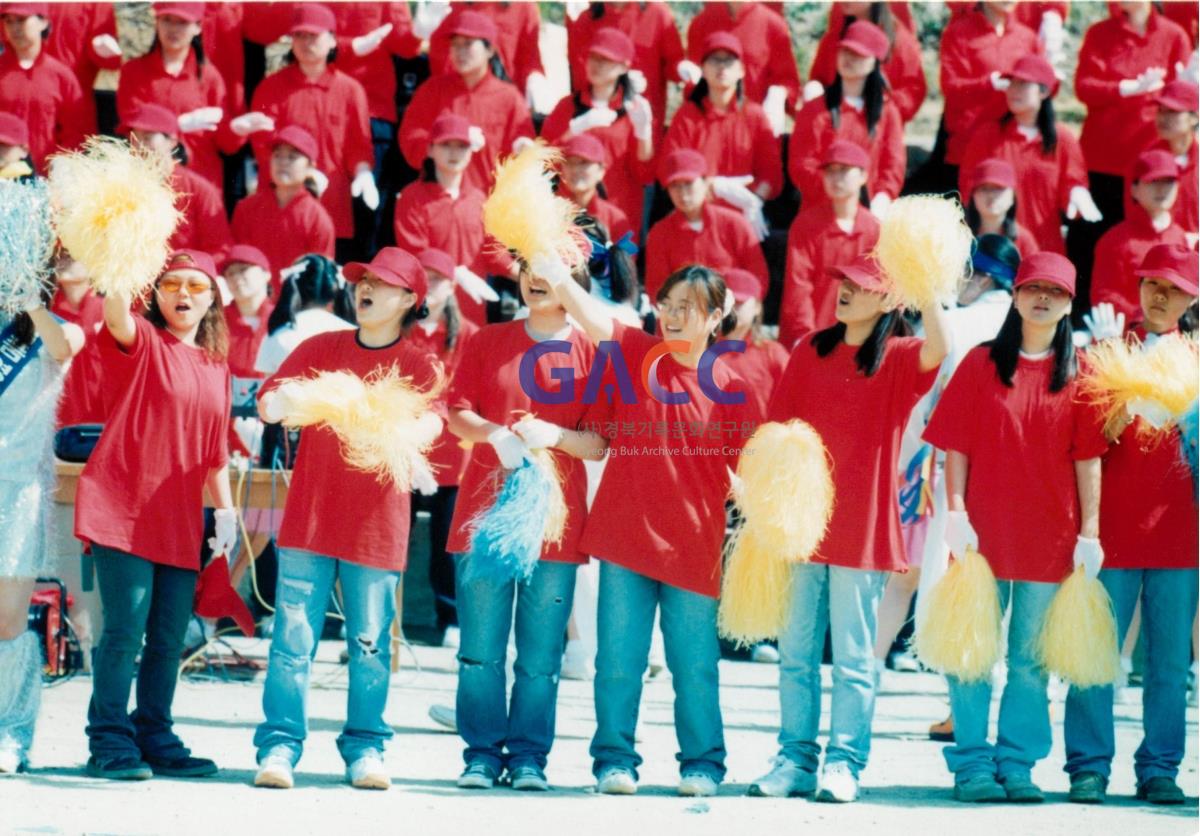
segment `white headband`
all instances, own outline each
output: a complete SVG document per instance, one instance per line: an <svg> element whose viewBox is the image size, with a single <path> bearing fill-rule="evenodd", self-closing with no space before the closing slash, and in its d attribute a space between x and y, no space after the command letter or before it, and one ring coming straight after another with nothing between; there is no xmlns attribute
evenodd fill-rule
<svg viewBox="0 0 1200 836"><path fill-rule="evenodd" d="M723 318L729 316L733 311L736 305L736 301L733 293L727 287L725 294L723 305Z"/></svg>

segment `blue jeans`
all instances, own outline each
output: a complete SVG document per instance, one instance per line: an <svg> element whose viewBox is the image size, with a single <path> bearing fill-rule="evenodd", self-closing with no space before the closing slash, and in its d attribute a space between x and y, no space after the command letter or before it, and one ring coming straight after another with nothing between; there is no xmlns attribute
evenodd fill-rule
<svg viewBox="0 0 1200 836"><path fill-rule="evenodd" d="M528 583L477 578L461 570L461 560L456 575L456 597L460 632L459 671L456 706L458 729L466 745L465 762L486 762L498 772L504 767L535 766L544 770L554 738L557 694L567 624L572 606L577 564L540 561ZM507 704L505 668L509 631L514 622L514 593L516 657L511 702Z"/></svg>
<svg viewBox="0 0 1200 836"><path fill-rule="evenodd" d="M1007 641L1007 678L1001 699L995 747L987 742L992 686L990 677L978 682L967 683L947 676L954 724L955 743L942 751L948 766L958 782L983 773L1003 780L1011 776L1028 776L1036 762L1048 754L1052 744L1047 691L1048 677L1039 660L1036 648L1047 610L1058 588L1059 584L1000 580L998 584L1001 612L1012 602Z"/></svg>
<svg viewBox="0 0 1200 836"><path fill-rule="evenodd" d="M1141 606L1141 627L1146 649L1146 668L1143 679L1143 740L1133 757L1138 785L1159 776L1175 779L1185 750L1187 678L1191 646L1191 627L1197 604L1197 585L1200 574L1196 569L1108 569L1098 575L1113 601L1120 641L1124 642L1140 592ZM1067 698L1064 730L1067 758L1065 769L1069 774L1092 771L1109 777L1114 754L1113 687L1105 686L1086 689L1071 688Z"/></svg>
<svg viewBox="0 0 1200 836"><path fill-rule="evenodd" d="M702 772L720 783L725 773L725 751L718 685L719 644L716 631L717 600L652 579L609 562L601 562L598 607L598 645L594 693L597 727L590 749L595 776L613 765L635 771L643 760L633 748L644 675L646 670L656 608L661 607L661 623L666 661L672 677L675 696L674 715L681 775Z"/></svg>
<svg viewBox="0 0 1200 836"><path fill-rule="evenodd" d="M264 721L253 736L259 762L269 755L286 756L294 766L299 761L308 729L306 704L311 668L325 619L325 610L336 579L340 579L349 655L347 719L336 746L348 766L369 752L381 753L394 732L383 717L387 701L390 672L390 631L395 613L395 595L400 573L365 566L302 550L285 548L279 550L275 619L263 697Z"/></svg>
<svg viewBox="0 0 1200 836"><path fill-rule="evenodd" d="M781 727L779 737L781 755L809 771L816 771L821 750L817 740L821 707L820 669L827 626L831 627L833 663L830 731L825 762L846 762L857 777L868 761L875 696L875 662L876 614L890 573L813 563L796 565L792 568L791 615L779 639Z"/></svg>

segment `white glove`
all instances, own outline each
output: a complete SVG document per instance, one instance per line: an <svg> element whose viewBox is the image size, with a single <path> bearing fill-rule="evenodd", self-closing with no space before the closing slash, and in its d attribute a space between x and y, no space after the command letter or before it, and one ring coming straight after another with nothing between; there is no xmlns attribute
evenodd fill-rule
<svg viewBox="0 0 1200 836"><path fill-rule="evenodd" d="M879 192L871 198L869 210L878 219L883 220L886 216L892 202L892 198L886 192Z"/></svg>
<svg viewBox="0 0 1200 836"><path fill-rule="evenodd" d="M699 65L689 60L683 59L677 65L677 73L685 83L695 85L703 78L703 72Z"/></svg>
<svg viewBox="0 0 1200 836"><path fill-rule="evenodd" d="M551 448L559 444L563 436L563 428L549 422L537 418L532 415L528 415L513 425L512 429L525 443L530 450Z"/></svg>
<svg viewBox="0 0 1200 836"><path fill-rule="evenodd" d="M1073 561L1075 569L1083 565L1086 578L1093 579L1097 577L1103 563L1104 555L1099 539L1079 536L1073 552Z"/></svg>
<svg viewBox="0 0 1200 836"><path fill-rule="evenodd" d="M1133 79L1124 79L1119 82L1118 91L1122 97L1130 97L1158 91L1165 86L1166 69L1161 67L1150 67Z"/></svg>
<svg viewBox="0 0 1200 836"><path fill-rule="evenodd" d="M588 8L590 4L584 0L568 0L565 3L565 12L568 19L573 22L579 18Z"/></svg>
<svg viewBox="0 0 1200 836"><path fill-rule="evenodd" d="M351 44L352 51L358 56L364 56L375 51L392 31L393 27L392 23L387 23L366 34L352 39Z"/></svg>
<svg viewBox="0 0 1200 836"><path fill-rule="evenodd" d="M413 33L422 40L427 40L450 13L450 3L439 0L428 0L424 2L418 2L413 20Z"/></svg>
<svg viewBox="0 0 1200 836"><path fill-rule="evenodd" d="M213 131L217 128L223 116L222 108L214 106L201 108L178 115L178 123L180 131L184 133L191 133Z"/></svg>
<svg viewBox="0 0 1200 836"><path fill-rule="evenodd" d="M1102 302L1092 308L1090 313L1083 316L1086 328L1091 333L1092 341L1098 342L1108 339L1123 337L1125 327L1125 313L1116 313L1112 303Z"/></svg>
<svg viewBox="0 0 1200 836"><path fill-rule="evenodd" d="M998 71L992 71L989 77L990 84L994 90L1004 92L1010 85L1010 80L1001 77L1002 74Z"/></svg>
<svg viewBox="0 0 1200 836"><path fill-rule="evenodd" d="M573 135L581 134L591 129L611 126L617 118L617 112L606 107L593 107L579 116L572 118L569 123L569 132Z"/></svg>
<svg viewBox="0 0 1200 836"><path fill-rule="evenodd" d="M250 134L265 131L272 131L276 128L273 118L261 112L252 111L234 118L230 123L230 130L238 136L244 137Z"/></svg>
<svg viewBox="0 0 1200 836"><path fill-rule="evenodd" d="M121 56L122 52L120 45L116 38L108 34L101 34L94 37L91 42L91 46L97 55L102 58L109 58Z"/></svg>
<svg viewBox="0 0 1200 836"><path fill-rule="evenodd" d="M412 432L413 441L421 446L431 444L442 434L443 423L440 417L434 411L427 411L420 416L414 424Z"/></svg>
<svg viewBox="0 0 1200 836"><path fill-rule="evenodd" d="M1155 429L1160 429L1168 424L1172 417L1170 411L1163 405L1157 401L1144 398L1138 398L1129 401L1125 407L1131 419L1140 417L1150 426Z"/></svg>
<svg viewBox="0 0 1200 836"><path fill-rule="evenodd" d="M486 139L481 128L472 124L468 130L469 147L472 153L480 151L486 144Z"/></svg>
<svg viewBox="0 0 1200 836"><path fill-rule="evenodd" d="M519 136L512 141L511 150L514 155L520 154L524 149L535 144L535 140L530 137L524 136Z"/></svg>
<svg viewBox="0 0 1200 836"><path fill-rule="evenodd" d="M261 400L262 414L268 423L278 423L284 420L293 410L297 394L300 386L294 382L288 382L265 394Z"/></svg>
<svg viewBox="0 0 1200 836"><path fill-rule="evenodd" d="M510 430L504 427L499 427L487 436L488 443L494 448L502 466L507 469L513 469L519 466L529 455L529 450L524 441Z"/></svg>
<svg viewBox="0 0 1200 836"><path fill-rule="evenodd" d="M427 462L423 460L413 462L410 487L414 491L424 496L432 496L437 493L438 485L435 477Z"/></svg>
<svg viewBox="0 0 1200 836"><path fill-rule="evenodd" d="M530 261L530 271L537 277L547 282L551 288L557 288L571 280L571 272L561 258L553 254L539 253L534 255Z"/></svg>
<svg viewBox="0 0 1200 836"><path fill-rule="evenodd" d="M310 168L309 175L313 180L316 187L318 198L322 195L328 187L329 183L328 177L322 172L315 168Z"/></svg>
<svg viewBox="0 0 1200 836"><path fill-rule="evenodd" d="M644 94L648 85L645 75L642 71L635 69L630 69L627 74L629 78L632 91L635 95L640 96Z"/></svg>
<svg viewBox="0 0 1200 836"><path fill-rule="evenodd" d="M802 98L805 103L819 98L824 95L824 85L819 81L814 79L807 82L804 86L802 92Z"/></svg>
<svg viewBox="0 0 1200 836"><path fill-rule="evenodd" d="M527 104L534 113L548 113L553 110L555 103L555 97L545 76L539 72L531 72L527 79L525 92Z"/></svg>
<svg viewBox="0 0 1200 836"><path fill-rule="evenodd" d="M960 558L964 557L968 548L978 551L979 539L965 511L947 511L945 540L952 554Z"/></svg>
<svg viewBox="0 0 1200 836"><path fill-rule="evenodd" d="M485 302L496 302L500 300L496 291L482 278L465 266L461 265L455 268L453 278L454 282L475 302L481 304Z"/></svg>
<svg viewBox="0 0 1200 836"><path fill-rule="evenodd" d="M762 210L761 200L758 208L749 208L743 209L743 215L749 223L758 241L763 241L769 236L770 230Z"/></svg>
<svg viewBox="0 0 1200 836"><path fill-rule="evenodd" d="M743 210L762 207L762 200L748 188L754 179L753 175L742 175L740 176L716 176L711 179L711 187L715 196Z"/></svg>
<svg viewBox="0 0 1200 836"><path fill-rule="evenodd" d="M1186 66L1181 62L1176 62L1175 68L1176 72L1176 78L1194 84L1200 83L1200 50L1194 50Z"/></svg>
<svg viewBox="0 0 1200 836"><path fill-rule="evenodd" d="M783 135L786 125L786 115L787 89L779 85L773 85L768 88L762 104L773 133L776 137Z"/></svg>
<svg viewBox="0 0 1200 836"><path fill-rule="evenodd" d="M1042 44L1047 55L1052 63L1056 62L1062 56L1064 43L1064 32L1062 16L1056 11L1051 10L1043 13L1038 32L1038 37Z"/></svg>
<svg viewBox="0 0 1200 836"><path fill-rule="evenodd" d="M1085 221L1093 223L1101 221L1103 217L1088 189L1082 186L1076 186L1071 189L1066 214L1069 220L1080 216Z"/></svg>
<svg viewBox="0 0 1200 836"><path fill-rule="evenodd" d="M637 140L642 141L651 139L652 133L653 115L651 106L647 99L640 95L636 95L629 103L625 109L632 125L634 135Z"/></svg>
<svg viewBox="0 0 1200 836"><path fill-rule="evenodd" d="M230 555L237 543L237 511L232 508L216 508L214 512L215 531L213 536L207 540L214 557Z"/></svg>
<svg viewBox="0 0 1200 836"><path fill-rule="evenodd" d="M357 173L351 184L351 197L360 197L367 208L373 211L379 207L380 197L372 172L368 169L364 168Z"/></svg>

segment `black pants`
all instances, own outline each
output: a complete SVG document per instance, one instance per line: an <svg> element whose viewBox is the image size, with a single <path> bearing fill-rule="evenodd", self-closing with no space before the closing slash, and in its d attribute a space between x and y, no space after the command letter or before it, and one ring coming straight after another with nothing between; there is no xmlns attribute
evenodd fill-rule
<svg viewBox="0 0 1200 836"><path fill-rule="evenodd" d="M1088 172L1089 188L1103 219L1095 223L1090 223L1078 218L1068 222L1066 243L1067 255L1077 269L1076 292L1072 313L1073 321L1078 328L1083 326L1082 318L1091 308L1090 289L1095 247L1100 237L1109 229L1124 218L1124 199L1125 179L1119 176L1094 172Z"/></svg>
<svg viewBox="0 0 1200 836"><path fill-rule="evenodd" d="M418 511L427 511L430 515L430 546L429 581L434 595L437 626L440 631L458 624L455 596L455 563L452 555L448 554L446 549L458 491L458 486L440 486L434 496L425 496L413 493L412 512L414 518Z"/></svg>

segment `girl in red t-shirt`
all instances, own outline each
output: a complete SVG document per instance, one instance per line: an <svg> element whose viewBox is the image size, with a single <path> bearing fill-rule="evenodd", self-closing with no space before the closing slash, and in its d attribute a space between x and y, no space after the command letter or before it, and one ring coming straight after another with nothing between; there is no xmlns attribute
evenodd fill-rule
<svg viewBox="0 0 1200 836"><path fill-rule="evenodd" d="M204 490L216 501L216 536L208 541L215 554L228 554L236 543L236 522L226 465L231 403L230 373L225 362L227 331L216 288L217 273L210 255L185 249L172 253L152 292L145 317L134 317L128 295L109 293L104 302L105 329L99 336L109 408L105 428L78 481L74 533L94 553L105 626L93 660L93 692L88 711L89 776L116 779L146 780L154 774L181 777L209 776L218 770L212 760L192 757L172 728L171 706L201 558ZM137 711L128 714L129 694L138 652Z"/></svg>
<svg viewBox="0 0 1200 836"><path fill-rule="evenodd" d="M1012 602L1007 641L1008 676L1002 699L995 747L988 743L991 678L969 683L948 676L955 741L943 754L955 778L955 799L967 802L1040 802L1044 797L1029 775L1034 765L1051 751L1046 675L1035 650L1046 610L1072 565L1083 565L1094 578L1103 559L1099 539L1100 457L1107 446L1093 411L1077 394L1077 362L1068 315L1075 290L1075 268L1064 256L1042 251L1022 261L1015 279L1013 305L995 340L969 351L948 384L922 437L946 453L945 475L948 506L946 540L952 554L962 556L969 546L985 556L998 580L1001 608Z"/></svg>
<svg viewBox="0 0 1200 836"><path fill-rule="evenodd" d="M867 764L875 696L876 613L890 573L908 570L895 491L902 432L915 404L932 385L947 349L941 308L936 304L922 310L926 339L912 338L901 311L887 304L885 279L877 262L867 255L835 268L842 281L835 313L838 322L797 345L767 411L770 421L805 420L820 434L830 459L836 502L826 533L810 562L792 569L791 617L780 636L781 750L774 769L751 786L751 795L784 796L817 792L819 800L848 802L856 799L858 775ZM820 667L826 624L832 625L834 678L829 741L818 788L820 697Z"/></svg>

